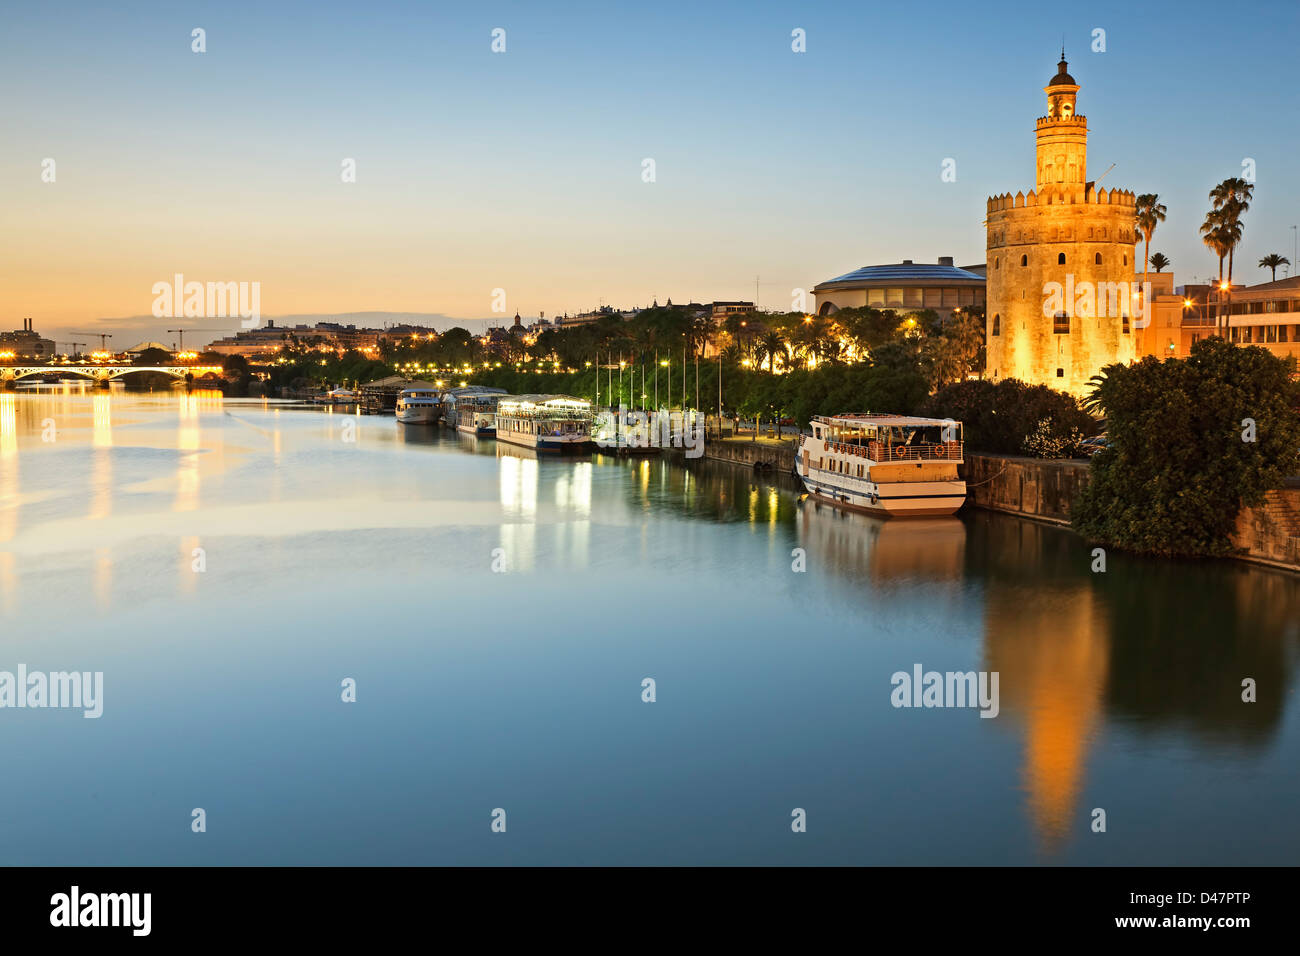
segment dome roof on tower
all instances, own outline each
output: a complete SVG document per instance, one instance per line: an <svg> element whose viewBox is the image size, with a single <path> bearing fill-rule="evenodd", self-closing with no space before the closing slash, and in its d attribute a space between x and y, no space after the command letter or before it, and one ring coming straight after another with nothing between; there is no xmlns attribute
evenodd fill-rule
<svg viewBox="0 0 1300 956"><path fill-rule="evenodd" d="M1068 64L1066 60L1062 57L1058 64L1058 73L1049 81L1048 86L1067 85L1078 85L1075 80L1067 71Z"/></svg>

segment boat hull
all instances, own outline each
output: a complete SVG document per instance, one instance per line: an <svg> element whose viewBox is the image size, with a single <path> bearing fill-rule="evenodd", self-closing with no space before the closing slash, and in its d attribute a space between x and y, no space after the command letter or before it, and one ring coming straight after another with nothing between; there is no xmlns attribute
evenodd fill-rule
<svg viewBox="0 0 1300 956"><path fill-rule="evenodd" d="M547 436L502 429L498 426L495 436L497 440L547 453L576 453L586 450L590 441L589 436L584 435L564 436Z"/></svg>
<svg viewBox="0 0 1300 956"><path fill-rule="evenodd" d="M813 476L806 477L801 475L800 479L810 496L838 507L881 517L932 517L953 515L962 507L966 499L966 490L964 481L880 484L861 482L868 488L851 488Z"/></svg>
<svg viewBox="0 0 1300 956"><path fill-rule="evenodd" d="M438 423L440 409L435 405L430 406L412 406L397 410L396 419L399 423L415 425L432 425Z"/></svg>

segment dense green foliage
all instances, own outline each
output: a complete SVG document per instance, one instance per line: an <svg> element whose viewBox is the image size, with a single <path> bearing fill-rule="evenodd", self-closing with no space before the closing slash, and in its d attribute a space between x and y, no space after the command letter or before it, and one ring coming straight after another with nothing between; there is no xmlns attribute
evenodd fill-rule
<svg viewBox="0 0 1300 956"><path fill-rule="evenodd" d="M1092 460L1092 482L1073 507L1073 526L1091 541L1144 553L1164 555L1215 555L1227 553L1240 507L1259 504L1265 492L1298 470L1300 447L1300 394L1293 379L1294 361L1282 360L1260 347L1235 347L1216 337L1196 343L1187 360L1147 358L1131 366L1108 365L1096 385L1092 401L1106 416L1109 447Z"/></svg>
<svg viewBox="0 0 1300 956"><path fill-rule="evenodd" d="M564 393L632 407L670 405L746 418L791 419L805 426L813 415L860 411L912 414L925 412L966 420L966 413L984 415L967 437L990 436L973 447L1024 454L1024 439L1047 421L1049 434L1067 436L1075 426L1088 434L1089 421L1068 396L1043 388L1032 391L1019 383L968 382L966 376L983 368L984 320L982 310L899 312L862 307L818 317L797 312L731 315L717 328L708 318L679 306L648 309L626 319L614 312L586 325L545 329L533 339L517 331L499 330L487 346L460 327L432 336L422 334L385 344L380 357L314 350L317 342L288 335L278 361L270 367L272 387L364 383L393 373L451 384L463 382L499 387L513 393ZM994 403L1016 411L999 421L992 411ZM697 359L707 343L722 352ZM936 388L945 399L938 404L929 397Z"/></svg>
<svg viewBox="0 0 1300 956"><path fill-rule="evenodd" d="M943 387L921 405L920 412L931 417L952 418L963 423L965 442L973 450L1012 455L1039 454L1034 448L1026 446L1026 441L1046 421L1045 432L1067 449L1080 438L1088 437L1099 429L1098 423L1080 407L1078 402L1068 394L1041 385L1031 386L1013 378L995 383L983 380L967 380Z"/></svg>

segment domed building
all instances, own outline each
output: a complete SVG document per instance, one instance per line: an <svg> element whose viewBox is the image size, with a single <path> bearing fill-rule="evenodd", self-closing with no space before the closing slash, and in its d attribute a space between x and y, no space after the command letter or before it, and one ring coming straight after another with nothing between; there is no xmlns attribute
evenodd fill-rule
<svg viewBox="0 0 1300 956"><path fill-rule="evenodd" d="M1076 112L1077 85L1063 56L1046 88L1047 114L1036 123L1036 185L1027 193L1003 194L987 200L987 305L986 310L987 374L994 379L1013 378L1081 395L1088 390L1088 381L1105 365L1135 359L1133 317L1140 302L1135 301L1135 194L1119 189L1105 190L1086 178L1087 120Z"/></svg>
<svg viewBox="0 0 1300 956"><path fill-rule="evenodd" d="M962 268L954 267L952 257L939 257L937 264L916 264L911 259L895 264L865 266L819 284L813 290L816 314L825 316L844 308L868 307L906 311L932 309L936 311L985 305L984 264Z"/></svg>

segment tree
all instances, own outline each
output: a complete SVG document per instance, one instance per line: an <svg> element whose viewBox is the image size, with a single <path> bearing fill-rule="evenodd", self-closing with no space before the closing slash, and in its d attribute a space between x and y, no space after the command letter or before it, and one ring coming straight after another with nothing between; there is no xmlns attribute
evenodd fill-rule
<svg viewBox="0 0 1300 956"><path fill-rule="evenodd" d="M1257 265L1261 268L1270 268L1272 272L1272 277L1271 281L1276 281L1276 269L1282 265L1290 265L1290 261L1286 258L1276 253L1271 253L1260 259Z"/></svg>
<svg viewBox="0 0 1300 956"><path fill-rule="evenodd" d="M1228 282L1231 287L1235 247L1241 242L1243 228L1242 217L1249 208L1254 186L1242 178L1228 178L1211 190L1209 196L1215 210L1222 211L1225 234L1228 239Z"/></svg>
<svg viewBox="0 0 1300 956"><path fill-rule="evenodd" d="M1219 265L1219 285L1223 284L1223 263L1230 250L1230 241L1227 218L1222 210L1215 209L1208 212L1200 230L1204 244L1217 254ZM1216 328L1221 324L1221 306L1216 305Z"/></svg>
<svg viewBox="0 0 1300 956"><path fill-rule="evenodd" d="M1217 336L1195 343L1187 360L1147 358L1133 365L1108 365L1096 381L1090 401L1106 415L1108 446L1091 460L1091 480L1073 507L1072 525L1089 540L1101 544L1156 555L1220 555L1229 553L1239 509L1261 503L1266 491L1277 486L1300 465L1300 387L1293 380L1295 360L1284 360L1259 347L1236 348Z"/></svg>
<svg viewBox="0 0 1300 956"><path fill-rule="evenodd" d="M1150 265L1154 270L1158 274L1170 265L1170 260L1163 254L1158 252L1151 255L1150 261Z"/></svg>
<svg viewBox="0 0 1300 956"><path fill-rule="evenodd" d="M1158 194L1140 194L1136 200L1136 223L1145 240L1144 266L1144 275L1148 270L1150 258L1150 243L1155 230L1158 224L1166 219L1167 208L1158 201Z"/></svg>

